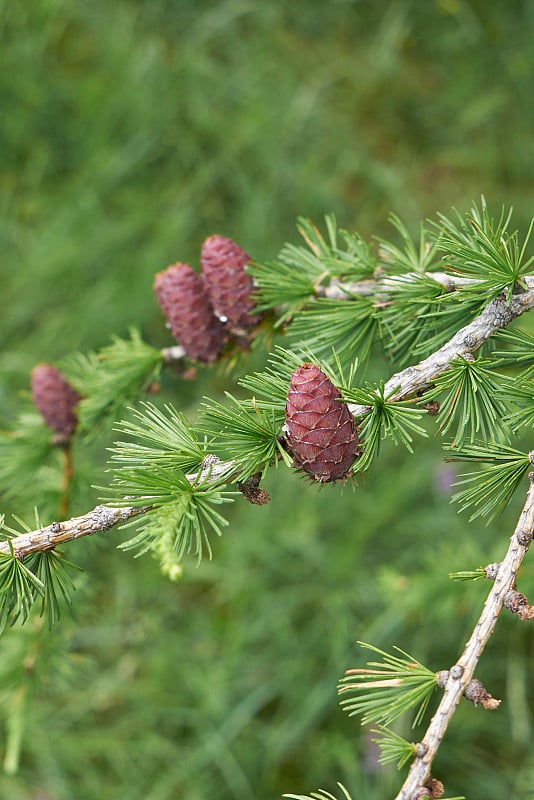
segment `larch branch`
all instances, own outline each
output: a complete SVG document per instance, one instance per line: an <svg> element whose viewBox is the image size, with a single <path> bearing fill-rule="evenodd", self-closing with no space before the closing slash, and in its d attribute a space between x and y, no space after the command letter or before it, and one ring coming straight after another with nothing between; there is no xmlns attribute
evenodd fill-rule
<svg viewBox="0 0 534 800"><path fill-rule="evenodd" d="M415 394L429 384L458 356L474 352L495 332L505 327L514 319L534 307L534 276L524 279L529 289L514 295L508 304L503 297L499 297L489 303L477 318L458 332L439 350L416 365L411 366L392 376L385 385L385 394L393 393L390 398L398 401ZM40 530L25 534L10 540L15 552L22 557L32 552L49 549L59 544L97 532L105 530L149 510L149 506L141 508L112 508L105 506L98 506L86 515L50 525ZM240 477L233 461L221 462L214 457L207 456L201 475L187 475L191 482L210 482L221 481L225 475L228 483ZM350 404L349 409L354 416L359 417L367 411L369 407ZM180 359L181 347L168 349L168 360ZM0 542L0 552L9 553L9 544ZM59 525L59 531L51 530Z"/></svg>
<svg viewBox="0 0 534 800"><path fill-rule="evenodd" d="M48 550L66 542L99 532L104 532L117 525L151 510L152 506L148 505L140 507L112 507L104 505L98 505L87 514L64 521L54 522L47 526L21 535L0 543L0 553L9 554L12 550L16 557L21 559L35 552ZM234 462L222 462L215 456L207 455L200 473L191 474L186 476L191 483L197 483L206 481L213 482L221 480L223 476L228 475L235 470Z"/></svg>
<svg viewBox="0 0 534 800"><path fill-rule="evenodd" d="M444 345L434 353L414 366L410 366L400 372L393 375L385 384L384 395L394 401L401 401L420 392L429 386L450 364L456 357L469 355L475 352L494 334L524 313L534 308L534 277L527 280L528 289L513 295L509 303L502 295L491 301L473 321L461 329ZM358 417L367 412L368 406L350 404L349 409L354 416Z"/></svg>
<svg viewBox="0 0 534 800"><path fill-rule="evenodd" d="M49 550L60 544L95 533L106 531L118 524L125 522L131 518L146 512L151 507L140 507L114 508L102 505L98 505L86 514L61 522L53 522L49 525L13 538L8 541L0 542L0 553L10 554L11 548L15 556L21 560L32 553Z"/></svg>
<svg viewBox="0 0 534 800"><path fill-rule="evenodd" d="M400 791L394 800L417 800L423 787L430 777L430 769L449 723L463 694L472 680L474 672L484 649L493 631L508 594L515 584L517 574L534 534L534 475L530 474L530 485L525 503L505 557L500 564L493 584L479 618L460 658L449 672L449 676L442 699L431 721L419 748L421 756L416 758Z"/></svg>
<svg viewBox="0 0 534 800"><path fill-rule="evenodd" d="M466 278L452 275L447 272L437 272L411 273L404 273L399 276L385 274L381 277L364 279L352 282L345 282L334 279L326 286L318 286L316 290L316 296L334 300L350 300L350 295L369 296L387 296L387 290L398 285L400 281L405 282L410 280L416 280L422 277L430 278L444 287L447 292L451 292L456 289L478 283L477 279Z"/></svg>

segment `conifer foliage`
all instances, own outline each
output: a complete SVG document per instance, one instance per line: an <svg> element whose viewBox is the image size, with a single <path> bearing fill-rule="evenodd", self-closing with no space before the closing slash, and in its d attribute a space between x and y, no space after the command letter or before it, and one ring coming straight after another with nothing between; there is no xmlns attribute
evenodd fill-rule
<svg viewBox="0 0 534 800"><path fill-rule="evenodd" d="M158 352L135 331L97 353L71 355L59 368L41 364L32 374L33 398L42 420L28 409L0 441L0 480L22 492L21 474L33 463L49 458L49 437L42 436L43 426L53 430L58 444L77 436L81 446L109 417L120 437L111 449L111 484L104 489L105 503L83 517L28 527L18 519L17 529L4 526L5 540L0 543L0 629L25 622L35 613L47 613L50 626L59 620L61 601L70 602L74 566L55 553L55 545L123 523L136 528L133 537L121 547L156 556L165 575L178 580L190 553L199 561L214 554L214 544L228 524L222 508L240 498L262 506L269 498L261 484L270 468L290 467L322 484L368 473L379 459L384 438L416 454L418 442L432 431L442 436L445 458L470 465L455 497L461 511L489 519L502 511L520 490L527 497L508 550L500 563L458 573L465 580L487 579L493 583L475 630L455 664L435 672L395 645L395 655L361 642L381 659L349 670L340 683L343 708L374 724L381 763L411 764L396 800L442 796L444 787L430 772L448 723L461 698L490 711L500 703L472 676L503 607L528 622L531 607L517 589L517 573L534 534L533 444L525 439L534 418L532 335L520 329L521 316L534 308L534 276L528 251L531 226L524 238L510 228L511 214L503 211L495 222L484 199L464 216L455 212L423 227L416 245L397 216L391 219L400 243L381 241L375 249L358 235L338 230L334 218L326 218L326 237L306 219L297 224L305 245L285 244L276 262L255 261L233 241L218 235L207 238L201 250L201 273L180 262L156 274L154 289L177 345ZM166 365L186 369L191 362L211 364L227 356L233 345L253 345L260 326L287 333L290 347L273 346L266 369L241 377L239 389L222 401L206 398L194 423L170 405L161 407L142 398ZM419 743L408 742L389 726L403 714L419 725L427 718L428 703L441 692L440 706ZM371 353L381 347L387 359L388 374L366 376ZM321 789L306 798L350 798L349 790L339 782L337 796ZM128 418L121 419L125 402L136 403Z"/></svg>

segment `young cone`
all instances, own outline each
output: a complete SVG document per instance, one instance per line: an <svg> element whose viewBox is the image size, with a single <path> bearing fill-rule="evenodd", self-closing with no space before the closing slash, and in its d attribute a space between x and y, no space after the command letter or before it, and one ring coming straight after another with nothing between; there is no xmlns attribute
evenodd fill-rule
<svg viewBox="0 0 534 800"><path fill-rule="evenodd" d="M77 423L76 409L80 396L67 381L60 371L55 366L48 364L39 364L33 370L31 374L32 393L34 402L45 422L55 433L54 442L59 445L67 444L74 431Z"/></svg>
<svg viewBox="0 0 534 800"><path fill-rule="evenodd" d="M341 394L319 367L306 362L292 373L286 406L287 443L294 458L295 465L301 468L319 482L330 482L345 477L359 452L357 431L352 417L347 407L341 400Z"/></svg>
<svg viewBox="0 0 534 800"><path fill-rule="evenodd" d="M253 284L252 277L245 272L245 267L251 257L230 239L219 235L213 235L204 241L201 252L201 266L212 305L217 316L226 323L231 331L237 334L246 334L260 321L260 316L249 313L254 305L252 298Z"/></svg>
<svg viewBox="0 0 534 800"><path fill-rule="evenodd" d="M216 317L210 304L202 276L196 272L187 264L178 263L155 275L154 288L159 303L167 319L169 327L173 335L191 359L206 362L214 362L218 357L227 339L227 333L223 325Z"/></svg>

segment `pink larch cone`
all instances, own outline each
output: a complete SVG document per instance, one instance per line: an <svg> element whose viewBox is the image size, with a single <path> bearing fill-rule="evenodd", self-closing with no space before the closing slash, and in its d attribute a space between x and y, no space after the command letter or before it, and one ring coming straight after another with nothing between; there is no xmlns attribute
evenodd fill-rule
<svg viewBox="0 0 534 800"><path fill-rule="evenodd" d="M230 330L238 334L246 334L260 322L260 315L250 313L254 306L252 298L253 286L252 277L245 272L245 266L250 260L250 256L232 240L220 235L212 235L204 241L201 252L201 267L211 302L217 316L227 323Z"/></svg>
<svg viewBox="0 0 534 800"><path fill-rule="evenodd" d="M293 372L287 397L286 410L287 444L294 458L295 466L299 467L319 482L330 482L345 477L359 452L357 431L353 418L345 404L341 400L341 394L319 367L309 363L305 363Z"/></svg>
<svg viewBox="0 0 534 800"><path fill-rule="evenodd" d="M80 399L79 395L55 366L48 364L39 364L32 370L31 377L32 394L35 405L46 423L55 433L54 440L56 444L66 444L74 432L77 422L76 407Z"/></svg>
<svg viewBox="0 0 534 800"><path fill-rule="evenodd" d="M169 327L173 335L191 359L211 363L217 359L227 339L227 333L223 325L217 318L210 303L203 278L187 264L178 263L155 275L154 288L159 303L167 319Z"/></svg>

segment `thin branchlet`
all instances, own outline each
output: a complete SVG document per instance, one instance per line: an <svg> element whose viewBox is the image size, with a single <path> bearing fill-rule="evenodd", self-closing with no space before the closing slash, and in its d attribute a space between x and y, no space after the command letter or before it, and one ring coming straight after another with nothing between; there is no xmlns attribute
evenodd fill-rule
<svg viewBox="0 0 534 800"><path fill-rule="evenodd" d="M486 600L485 605L461 656L449 672L442 699L421 741L426 749L423 756L414 760L407 777L395 800L412 800L420 787L424 786L429 777L432 764L450 721L461 698L472 685L474 672L485 647L495 627L497 620L516 581L517 574L528 548L534 532L534 482L531 478L526 500L515 530L511 538L508 550L498 569L494 582Z"/></svg>
<svg viewBox="0 0 534 800"><path fill-rule="evenodd" d="M123 523L135 516L148 512L149 507L142 507L112 508L107 506L99 505L84 515L61 522L54 521L49 525L20 535L5 542L0 542L0 553L8 554L12 553L21 560L33 553L49 550L66 542L84 537L92 534L109 530L119 523Z"/></svg>

